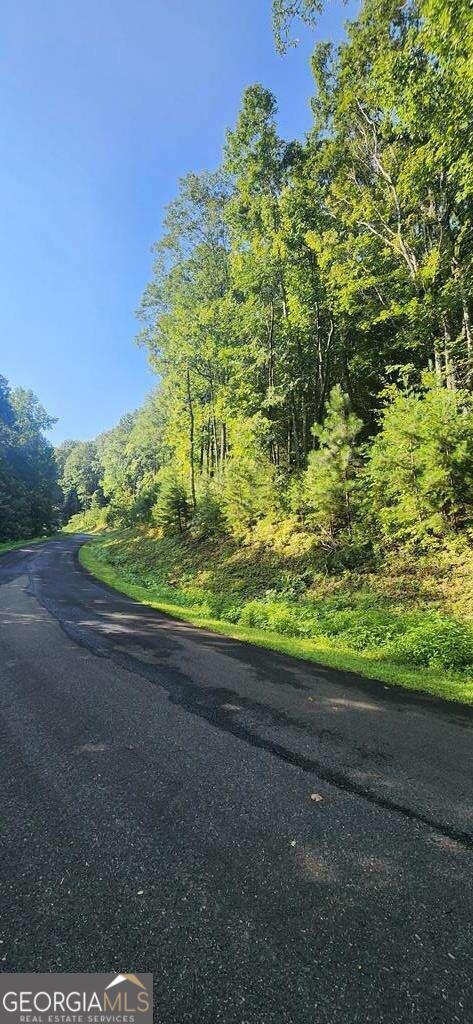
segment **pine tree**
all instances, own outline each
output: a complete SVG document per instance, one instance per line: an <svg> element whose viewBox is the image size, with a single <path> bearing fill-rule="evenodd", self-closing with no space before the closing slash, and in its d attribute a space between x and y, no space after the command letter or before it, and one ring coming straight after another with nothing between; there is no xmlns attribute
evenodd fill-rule
<svg viewBox="0 0 473 1024"><path fill-rule="evenodd" d="M346 532L351 540L359 503L358 485L359 481L359 461L357 455L357 439L363 423L350 409L348 397L337 384L330 393L323 424L313 427L313 433L318 442L319 448L310 454L308 467L303 475L302 488L302 500L308 522L317 528L323 536L335 540L338 534Z"/></svg>

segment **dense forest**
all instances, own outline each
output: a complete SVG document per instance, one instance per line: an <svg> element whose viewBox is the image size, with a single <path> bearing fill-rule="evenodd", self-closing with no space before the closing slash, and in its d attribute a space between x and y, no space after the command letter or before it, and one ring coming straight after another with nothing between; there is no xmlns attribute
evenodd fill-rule
<svg viewBox="0 0 473 1024"><path fill-rule="evenodd" d="M182 607L191 593L215 616L303 636L342 630L326 611L312 624L313 603L331 575L351 584L343 608L365 601L364 617L347 627L350 646L369 649L419 625L412 621L402 625L396 608L383 618L379 609L385 599L401 601L405 595L448 614L473 615L473 401L472 247L473 157L473 17L468 0L364 0L359 16L349 24L342 44L318 43L313 54L313 125L305 140L284 140L278 132L276 98L260 83L245 89L236 122L226 133L220 167L184 176L165 216L163 233L155 246L151 279L141 299L139 339L157 375L157 386L142 408L123 417L116 427L92 441L66 441L55 451L62 498L62 519L71 529L135 531L135 536L179 540L180 549L146 547L136 576L147 585L158 577L166 595L186 563ZM5 436L14 438L3 461L17 482L10 491L23 510L20 517L9 505L1 535L16 536L50 528L53 489L49 450L41 436L48 419L31 397L5 392ZM427 623L426 647L416 637L401 656L418 664L473 665L473 637L436 618ZM320 6L310 0L273 0L276 47L284 54L300 18L311 25ZM37 445L40 468L25 511L22 504L23 445ZM241 575L211 579L210 565L240 557ZM127 574L136 551L121 536L113 555ZM197 580L205 580L207 597L197 596ZM243 571L243 550L251 551Z"/></svg>
<svg viewBox="0 0 473 1024"><path fill-rule="evenodd" d="M352 563L398 544L424 547L471 528L473 427L471 393L473 361L471 309L473 160L472 103L473 20L468 2L367 0L339 48L319 43L313 57L313 127L304 143L279 138L275 97L260 84L246 88L236 123L226 134L222 166L212 172L186 175L166 213L164 233L156 245L153 275L140 305L141 336L161 383L143 408L92 444L63 445L59 454L67 510L87 510L90 525L96 520L112 525L151 522L168 531L251 533L266 543L279 534L302 546L316 543L327 558ZM278 46L290 45L291 16L316 17L310 2L274 4Z"/></svg>

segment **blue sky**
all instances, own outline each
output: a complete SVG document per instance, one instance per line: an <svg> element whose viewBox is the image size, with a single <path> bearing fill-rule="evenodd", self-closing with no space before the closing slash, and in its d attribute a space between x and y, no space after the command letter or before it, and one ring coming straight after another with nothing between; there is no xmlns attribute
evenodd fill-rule
<svg viewBox="0 0 473 1024"><path fill-rule="evenodd" d="M0 370L12 383L32 388L58 423L50 437L55 443L67 437L87 438L114 424L124 412L138 406L155 381L146 364L146 354L133 343L138 327L134 314L151 269L150 245L159 236L164 206L175 195L177 180L186 172L215 166L219 162L225 128L234 124L244 86L259 80L278 97L280 130L287 137L302 136L310 125L308 98L313 90L308 60L316 35L302 33L301 45L283 58L275 55L270 20L270 0L94 0L73 4L63 0L3 0L0 63L3 142L0 163L0 192L2 199L0 262ZM329 0L317 36L339 38L348 9Z"/></svg>

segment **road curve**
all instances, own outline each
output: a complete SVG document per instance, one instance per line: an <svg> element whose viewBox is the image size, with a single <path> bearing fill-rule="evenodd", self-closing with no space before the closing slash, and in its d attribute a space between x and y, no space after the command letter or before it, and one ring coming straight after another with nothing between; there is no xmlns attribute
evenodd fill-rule
<svg viewBox="0 0 473 1024"><path fill-rule="evenodd" d="M429 1024L471 1021L473 1014L472 858L473 854L473 712L270 652L169 619L101 585L79 567L77 536L23 548L0 557L0 696L2 828L0 968L4 971L148 970L154 974L156 1018L162 1024L350 1024Z"/></svg>

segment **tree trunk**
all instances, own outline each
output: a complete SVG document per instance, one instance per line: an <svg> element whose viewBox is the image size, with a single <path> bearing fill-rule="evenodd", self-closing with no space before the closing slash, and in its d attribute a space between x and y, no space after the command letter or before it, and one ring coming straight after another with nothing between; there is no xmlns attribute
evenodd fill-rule
<svg viewBox="0 0 473 1024"><path fill-rule="evenodd" d="M456 385L455 370L451 353L451 332L447 317L443 315L442 320L444 336L444 354L445 376L446 387L455 391Z"/></svg>
<svg viewBox="0 0 473 1024"><path fill-rule="evenodd" d="M270 316L268 330L268 388L271 389L274 387L274 326L275 320L274 301L271 301L270 310Z"/></svg>
<svg viewBox="0 0 473 1024"><path fill-rule="evenodd" d="M226 425L223 421L221 424L220 449L220 461L222 467L226 458L227 445L226 438Z"/></svg>
<svg viewBox="0 0 473 1024"><path fill-rule="evenodd" d="M192 503L195 511L196 505L195 474L194 453L194 433L195 429L193 405L191 393L190 371L187 367L186 380L189 417L189 448L190 470L190 484Z"/></svg>
<svg viewBox="0 0 473 1024"><path fill-rule="evenodd" d="M473 332L467 298L462 286L462 299L463 321L463 329L465 338L467 353L467 385L471 384L473 369Z"/></svg>

